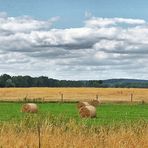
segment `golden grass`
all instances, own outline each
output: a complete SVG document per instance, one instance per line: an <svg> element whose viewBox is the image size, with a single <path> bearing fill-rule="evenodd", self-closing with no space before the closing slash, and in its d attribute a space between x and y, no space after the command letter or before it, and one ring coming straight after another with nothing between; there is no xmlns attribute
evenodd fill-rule
<svg viewBox="0 0 148 148"><path fill-rule="evenodd" d="M140 127L140 124L134 127L121 127L114 129L116 127L109 127L111 128L103 127L98 127L97 129L93 128L88 129L88 127L81 126L72 121L68 122L65 126L57 127L53 125L49 125L45 123L41 126L40 131L40 139L41 147L46 148L100 148L147 148L148 146L148 126L145 125L145 127ZM14 125L12 124L10 125L3 125L0 130L0 147L9 148L38 148L39 138L37 129L33 129L24 127L23 124L18 125Z"/></svg>
<svg viewBox="0 0 148 148"><path fill-rule="evenodd" d="M63 94L63 97L65 101L82 101L95 99L97 94L100 101L130 101L131 97L131 94L133 94L133 101L142 101L148 102L148 91L147 89L143 89L125 88L1 88L0 91L0 100L21 100L26 97L31 99L40 98L46 101L57 101L61 100L61 94Z"/></svg>

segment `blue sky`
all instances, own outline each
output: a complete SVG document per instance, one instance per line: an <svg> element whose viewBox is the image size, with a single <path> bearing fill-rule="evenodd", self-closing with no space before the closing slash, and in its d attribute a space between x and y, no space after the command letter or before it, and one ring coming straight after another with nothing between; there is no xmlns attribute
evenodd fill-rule
<svg viewBox="0 0 148 148"><path fill-rule="evenodd" d="M100 0L22 0L0 0L0 75L4 73L12 75L23 75L40 76L42 75L59 79L84 80L100 79L121 78L148 79L147 70L148 72L148 67L146 63L148 63L148 14L147 12L148 4L147 0Z"/></svg>
<svg viewBox="0 0 148 148"><path fill-rule="evenodd" d="M148 15L147 11L148 5L148 1L146 0L141 0L143 1L137 0L42 0L10 0L0 0L0 11L3 11L8 13L8 15L15 16L19 16L26 15L31 16L35 18L42 19L48 19L54 16L59 16L61 17L60 21L56 24L55 23L55 27L65 28L68 27L78 27L83 25L83 21L85 17L85 12L87 11L98 17L113 17L134 18L139 18L143 19L148 20Z"/></svg>

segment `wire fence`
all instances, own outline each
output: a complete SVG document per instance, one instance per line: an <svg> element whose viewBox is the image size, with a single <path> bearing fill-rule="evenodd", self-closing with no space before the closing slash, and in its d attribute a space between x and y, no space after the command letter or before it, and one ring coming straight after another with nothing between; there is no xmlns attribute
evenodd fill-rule
<svg viewBox="0 0 148 148"><path fill-rule="evenodd" d="M52 101L59 102L64 102L68 101L72 102L79 101L93 100L96 99L102 101L100 102L111 101L121 101L132 102L141 101L148 102L148 89L144 89L118 88L0 88L0 100L3 101L29 101L29 100L33 101L37 101L54 102Z"/></svg>

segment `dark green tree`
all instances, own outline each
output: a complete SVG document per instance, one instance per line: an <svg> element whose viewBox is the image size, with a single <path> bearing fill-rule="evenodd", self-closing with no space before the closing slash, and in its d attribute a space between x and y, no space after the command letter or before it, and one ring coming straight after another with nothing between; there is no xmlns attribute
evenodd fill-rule
<svg viewBox="0 0 148 148"><path fill-rule="evenodd" d="M5 85L5 87L15 87L15 85L12 80L13 79L7 79Z"/></svg>
<svg viewBox="0 0 148 148"><path fill-rule="evenodd" d="M0 76L0 87L5 87L5 84L8 79L11 79L11 76L6 74L4 74Z"/></svg>

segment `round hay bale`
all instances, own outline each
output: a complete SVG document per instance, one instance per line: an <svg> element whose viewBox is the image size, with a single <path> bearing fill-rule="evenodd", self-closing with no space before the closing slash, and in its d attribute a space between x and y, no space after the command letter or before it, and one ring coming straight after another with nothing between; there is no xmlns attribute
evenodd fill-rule
<svg viewBox="0 0 148 148"><path fill-rule="evenodd" d="M93 100L89 102L89 104L95 107L96 107L101 103L97 100Z"/></svg>
<svg viewBox="0 0 148 148"><path fill-rule="evenodd" d="M31 113L37 113L38 112L38 108L36 104L34 103L27 103L23 105L21 110L22 112Z"/></svg>
<svg viewBox="0 0 148 148"><path fill-rule="evenodd" d="M79 109L79 111L80 117L85 118L89 118L87 117L92 118L96 117L96 108L93 106L91 105L87 105L89 106L84 106Z"/></svg>
<svg viewBox="0 0 148 148"><path fill-rule="evenodd" d="M86 106L91 105L87 102L78 102L77 107L79 109L84 106Z"/></svg>

